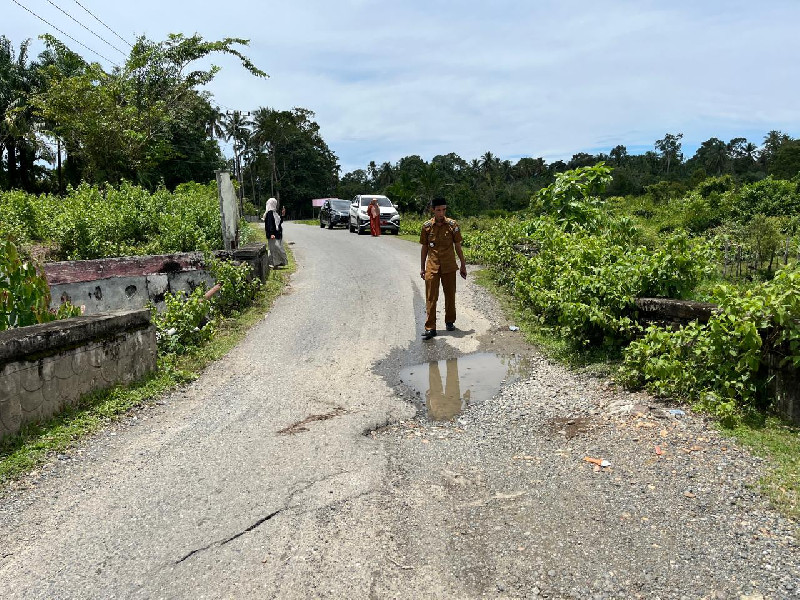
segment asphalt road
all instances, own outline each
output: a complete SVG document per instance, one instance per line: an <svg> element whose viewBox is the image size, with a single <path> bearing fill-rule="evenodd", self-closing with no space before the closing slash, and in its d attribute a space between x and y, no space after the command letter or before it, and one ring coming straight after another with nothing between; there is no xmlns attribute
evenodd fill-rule
<svg viewBox="0 0 800 600"><path fill-rule="evenodd" d="M283 598L365 596L385 577L392 564L391 524L386 523L387 456L384 446L364 433L380 425L412 416L415 409L388 386L386 374L433 356L444 344L461 353L477 349L474 334L454 336L427 347L418 338L424 320L423 283L418 275L419 247L389 235L375 238L287 223L284 231L299 264L290 289L239 346L190 385L166 398L164 403L89 441L80 451L55 462L31 478L29 487L0 497L0 595L4 598L175 597L198 598ZM460 308L459 327L473 333L487 330L488 321L466 306ZM311 417L297 433L280 432ZM385 592L392 582L379 584Z"/></svg>
<svg viewBox="0 0 800 600"><path fill-rule="evenodd" d="M628 598L765 600L800 596L800 551L797 524L779 515L757 491L768 465L718 432L704 417L549 362L528 347L484 289L459 279L457 330L424 343L418 338L424 321L423 282L418 276L419 246L390 236L371 237L289 223L284 229L299 264L288 291L240 345L191 384L83 444L0 496L0 598ZM473 403L452 423L431 422L415 411L415 393L399 380L405 367L459 357L462 375L472 364L461 356L493 351L522 365L520 381L507 381L491 399ZM452 360L440 372L451 374Z"/></svg>

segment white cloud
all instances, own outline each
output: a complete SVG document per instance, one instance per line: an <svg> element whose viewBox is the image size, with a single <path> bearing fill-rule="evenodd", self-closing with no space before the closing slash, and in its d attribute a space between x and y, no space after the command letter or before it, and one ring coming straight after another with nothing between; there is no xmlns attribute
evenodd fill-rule
<svg viewBox="0 0 800 600"><path fill-rule="evenodd" d="M207 39L242 37L252 40L245 53L272 77L263 81L251 77L234 59L223 57L214 61L224 69L210 87L220 105L247 110L268 106L284 109L299 105L315 111L323 135L346 171L365 167L369 160L393 162L406 155L418 154L426 158L453 151L469 161L489 150L504 159L530 155L554 160L581 151L606 151L618 144L647 149L666 132L684 132L684 152L689 154L706 138L744 136L757 143L772 128L800 137L799 84L795 75L800 56L794 33L800 18L800 4L793 0L754 2L731 0L658 2L625 0L612 3L545 0L534 2L418 1L404 2L296 0L292 3L264 3L248 0L222 7L208 1L99 4L91 10L128 39L139 33L159 41L170 32L199 33ZM48 29L15 4L4 8L5 35L18 42ZM114 52L51 8L44 0L28 1L27 5L88 45L106 53Z"/></svg>

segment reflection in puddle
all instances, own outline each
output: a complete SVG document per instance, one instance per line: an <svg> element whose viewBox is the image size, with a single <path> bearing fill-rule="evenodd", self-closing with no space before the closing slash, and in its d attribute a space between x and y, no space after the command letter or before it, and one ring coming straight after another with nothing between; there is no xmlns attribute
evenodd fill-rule
<svg viewBox="0 0 800 600"><path fill-rule="evenodd" d="M506 357L491 353L480 353L449 360L433 361L405 368L400 373L401 382L416 389L424 400L428 418L437 421L451 420L470 404L490 399L500 388L501 384L516 380L528 365L518 357Z"/></svg>

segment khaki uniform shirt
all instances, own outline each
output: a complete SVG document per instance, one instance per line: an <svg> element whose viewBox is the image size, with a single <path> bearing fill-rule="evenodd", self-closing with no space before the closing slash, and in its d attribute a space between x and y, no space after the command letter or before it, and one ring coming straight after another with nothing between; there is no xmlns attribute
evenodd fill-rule
<svg viewBox="0 0 800 600"><path fill-rule="evenodd" d="M428 251L426 265L426 274L435 273L449 273L458 271L454 244L463 242L458 223L454 219L446 218L442 225L436 225L433 218L423 223L420 236L420 243L428 246Z"/></svg>

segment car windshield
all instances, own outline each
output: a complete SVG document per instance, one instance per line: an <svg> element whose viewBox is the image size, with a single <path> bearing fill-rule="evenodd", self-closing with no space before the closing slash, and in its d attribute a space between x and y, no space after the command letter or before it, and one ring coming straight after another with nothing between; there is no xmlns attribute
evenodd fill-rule
<svg viewBox="0 0 800 600"><path fill-rule="evenodd" d="M392 203L387 197L383 196L379 196L375 197L362 197L361 202L361 206L366 206L370 204L373 198L376 198L379 206L382 207L393 207Z"/></svg>
<svg viewBox="0 0 800 600"><path fill-rule="evenodd" d="M346 200L335 200L331 202L331 206L336 210L343 211L347 211L349 207L349 202Z"/></svg>

